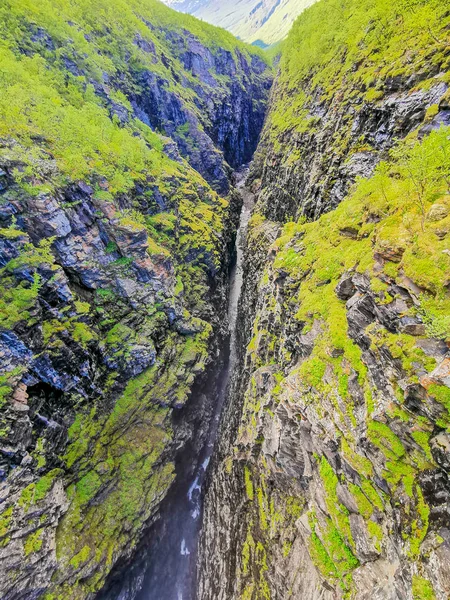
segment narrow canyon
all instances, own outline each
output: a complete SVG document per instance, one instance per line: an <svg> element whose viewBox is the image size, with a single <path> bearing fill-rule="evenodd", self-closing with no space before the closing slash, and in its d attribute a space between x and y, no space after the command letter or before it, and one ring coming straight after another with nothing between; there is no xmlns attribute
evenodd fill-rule
<svg viewBox="0 0 450 600"><path fill-rule="evenodd" d="M224 30L175 11L156 0L0 0L0 600L449 600L450 584L450 10L445 0L320 0L299 14L282 43L266 50L246 44Z"/></svg>

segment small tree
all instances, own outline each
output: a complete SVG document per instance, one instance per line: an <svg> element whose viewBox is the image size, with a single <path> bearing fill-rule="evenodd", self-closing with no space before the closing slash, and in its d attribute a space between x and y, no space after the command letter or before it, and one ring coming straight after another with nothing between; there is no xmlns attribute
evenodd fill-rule
<svg viewBox="0 0 450 600"><path fill-rule="evenodd" d="M450 177L448 162L448 155L450 151L449 128L441 128L440 130L433 132L420 143L412 146L403 144L391 152L393 157L397 160L401 175L410 185L410 192L414 202L421 212L421 227L423 232L428 202L432 200L434 196L442 190L443 185L447 185Z"/></svg>

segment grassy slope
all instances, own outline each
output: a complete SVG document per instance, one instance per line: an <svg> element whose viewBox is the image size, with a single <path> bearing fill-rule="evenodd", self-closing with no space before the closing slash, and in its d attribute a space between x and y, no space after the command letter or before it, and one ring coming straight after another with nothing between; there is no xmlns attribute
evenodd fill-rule
<svg viewBox="0 0 450 600"><path fill-rule="evenodd" d="M448 46L445 41L448 36L445 29L449 19L447 6L440 0L417 1L403 0L394 4L385 0L374 0L358 3L348 0L327 0L306 10L295 23L284 45L280 67L279 90L276 106L271 112L268 130L275 137L288 130L299 131L314 127L314 119L308 116L311 100L328 101L337 93L343 106L357 98L372 101L383 96L383 88L387 79L398 76L419 76L424 71L431 72L433 65L440 65L444 81L448 80ZM432 81L423 81L420 85L429 85Z"/></svg>
<svg viewBox="0 0 450 600"><path fill-rule="evenodd" d="M307 7L317 0L273 0L262 2L255 0L242 0L234 5L216 0L209 0L187 9L197 17L225 28L249 44L261 39L267 45L273 44L286 37L296 17ZM181 6L182 11L186 8Z"/></svg>
<svg viewBox="0 0 450 600"><path fill-rule="evenodd" d="M113 193L129 190L135 181L144 178L146 168L153 174L170 171L171 167L161 152L163 144L141 123L134 121L123 129L110 120L91 84L109 82L112 98L126 109L130 106L118 87L127 71L148 69L163 76L180 97L202 117L194 102L195 95L192 89L196 82L194 77L175 62L172 67L163 65L162 58L168 51L165 31L183 32L184 27L214 52L220 47L233 53L238 48L246 55L259 52L239 42L225 31L200 22L192 17L175 13L156 0L123 2L119 0L69 3L62 0L49 0L41 2L21 0L12 3L6 2L0 8L0 33L1 71L3 91L0 101L0 135L13 137L29 148L34 146L33 136L42 136L45 148L57 159L60 172L74 180L94 174L107 176ZM156 56L145 52L134 43L137 35L147 42L155 45ZM50 48L38 33L43 30L51 36L56 48ZM175 71L182 73L192 86L186 85L174 77ZM28 153L30 163L39 151L35 148ZM150 29L144 21L157 24L157 29Z"/></svg>
<svg viewBox="0 0 450 600"><path fill-rule="evenodd" d="M270 16L256 31L252 31L245 35L240 33L240 28L236 28L233 32L246 41L253 42L259 39L270 45L274 44L286 38L296 18L308 7L317 0L286 0L280 4Z"/></svg>

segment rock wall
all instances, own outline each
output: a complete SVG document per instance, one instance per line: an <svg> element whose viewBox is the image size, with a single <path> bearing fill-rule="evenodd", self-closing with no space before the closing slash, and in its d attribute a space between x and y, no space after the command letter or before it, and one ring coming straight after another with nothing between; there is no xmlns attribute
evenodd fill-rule
<svg viewBox="0 0 450 600"><path fill-rule="evenodd" d="M286 44L271 99L271 107L249 183L258 198L248 240L245 286L240 308L241 367L235 375L206 499L199 571L199 597L203 600L376 598L380 600L446 599L450 592L448 569L450 558L448 454L449 226L448 148L450 143L448 89L448 8L441 2L388 8L380 3L329 2L320 2L297 21ZM432 34L422 37L419 25L425 19Z"/></svg>
<svg viewBox="0 0 450 600"><path fill-rule="evenodd" d="M36 4L32 16L27 2L5 3L1 8L2 38L0 68L2 75L0 165L0 595L1 599L38 598L94 598L117 562L129 560L143 535L158 517L158 508L174 482L176 457L188 448L195 448L211 408L203 399L191 410L193 385L200 386L206 365L216 360L227 333L226 307L228 269L240 203L231 187L230 168L249 158L258 138L271 79L270 70L259 55L224 32L180 16L156 2L99 2L91 12L83 3L51 0Z"/></svg>

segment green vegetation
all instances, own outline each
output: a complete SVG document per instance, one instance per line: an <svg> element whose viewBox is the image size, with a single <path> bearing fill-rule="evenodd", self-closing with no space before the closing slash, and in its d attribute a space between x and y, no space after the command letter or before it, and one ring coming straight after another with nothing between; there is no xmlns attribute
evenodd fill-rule
<svg viewBox="0 0 450 600"><path fill-rule="evenodd" d="M301 132L314 127L320 122L309 116L310 100L330 101L334 96L339 98L341 108L359 96L372 103L384 95L384 81L396 77L406 78L424 72L433 72L433 64L446 79L449 66L450 55L446 39L449 17L446 3L441 0L402 0L392 3L387 0L375 0L371 2L356 2L352 0L322 0L306 10L295 22L287 39L284 43L280 64L281 72L276 106L270 115L270 135L274 144L279 144L277 138L283 131L292 130ZM343 144L348 133L344 122L335 134L336 145ZM425 86L431 82L423 81L420 85Z"/></svg>
<svg viewBox="0 0 450 600"><path fill-rule="evenodd" d="M432 585L430 581L418 575L413 575L412 584L412 588L413 600L436 600L436 598Z"/></svg>
<svg viewBox="0 0 450 600"><path fill-rule="evenodd" d="M81 565L87 561L90 555L91 551L90 547L88 546L84 546L80 551L80 552L73 557L70 562L71 566L72 566L76 569L78 569Z"/></svg>
<svg viewBox="0 0 450 600"><path fill-rule="evenodd" d="M25 541L24 546L24 551L25 557L32 553L40 550L43 543L42 536L44 532L41 528L28 536Z"/></svg>
<svg viewBox="0 0 450 600"><path fill-rule="evenodd" d="M405 454L405 450L400 440L385 423L374 421L370 421L368 425L368 432L369 438L373 443L379 447L386 456L395 460L404 456Z"/></svg>
<svg viewBox="0 0 450 600"><path fill-rule="evenodd" d="M253 484L251 476L251 472L247 466L245 466L244 469L245 484L247 497L250 501L252 501L254 497L254 493Z"/></svg>
<svg viewBox="0 0 450 600"><path fill-rule="evenodd" d="M339 482L337 477L332 468L324 456L322 456L319 467L319 471L326 494L326 499L328 511L332 518L333 522L341 537L346 540L348 545L353 546L354 544L351 533L349 520L348 517L348 511L339 501L337 495L337 486Z"/></svg>
<svg viewBox="0 0 450 600"><path fill-rule="evenodd" d="M18 505L23 507L25 511L28 511L31 506L37 503L44 498L51 489L57 477L62 474L62 469L53 469L34 483L29 484L22 492L19 500Z"/></svg>
<svg viewBox="0 0 450 600"><path fill-rule="evenodd" d="M326 519L320 527L313 511L308 515L312 532L310 539L310 551L311 557L314 563L325 578L332 583L337 581L345 593L349 592L352 584L351 571L359 565L359 561L356 558L338 530L330 520Z"/></svg>
<svg viewBox="0 0 450 600"><path fill-rule="evenodd" d="M155 0L108 1L100 0L93 11L88 0L44 0L38 3L27 0L5 1L0 9L0 75L3 89L0 101L0 137L13 139L17 142L7 152L26 164L26 168L16 172L16 177L22 180L27 189L44 189L53 183L42 178L41 161L48 159L49 153L56 159L61 177L72 180L93 179L99 184L107 179L107 189L96 186L98 197L131 190L136 182L144 182L150 173L152 177L169 176L182 169L168 159L163 152L164 141L147 126L133 118L124 126L117 117L111 117L94 90L94 85L109 80L114 81L117 75L147 69L165 79L172 90L207 125L206 114L197 107L194 101L195 77L184 68L177 55L178 49L168 43L165 31L182 33L186 28L214 53L221 47L236 55L237 49L247 57L253 54L264 55L261 51L241 43L228 33L171 10ZM131 106L123 90L112 87L109 99L128 112ZM135 83L128 82L127 92L136 93L138 89ZM179 71L192 86L185 85L174 74ZM169 63L161 58L168 50L171 54ZM147 26L147 22L158 24L155 28ZM37 135L42 143L36 145Z"/></svg>
<svg viewBox="0 0 450 600"><path fill-rule="evenodd" d="M13 508L14 507L10 506L1 513L0 514L0 539L4 538L8 533L9 529L9 526L11 522L13 513Z"/></svg>

